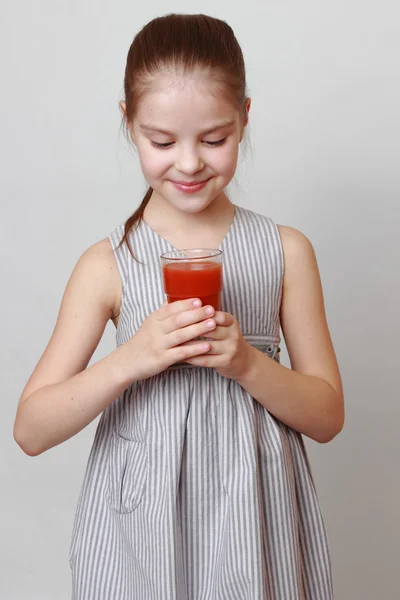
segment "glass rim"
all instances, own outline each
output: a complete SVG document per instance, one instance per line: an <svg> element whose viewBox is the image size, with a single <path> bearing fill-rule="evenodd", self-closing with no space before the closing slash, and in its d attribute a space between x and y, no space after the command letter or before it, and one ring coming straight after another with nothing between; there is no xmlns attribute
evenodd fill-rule
<svg viewBox="0 0 400 600"><path fill-rule="evenodd" d="M185 249L166 252L161 255L160 258L162 260L177 261L191 261L202 260L206 258L215 258L221 256L223 252L219 249L203 248L185 248ZM198 252L202 253L198 256L190 257L192 256L174 256L172 255L182 253L185 252Z"/></svg>

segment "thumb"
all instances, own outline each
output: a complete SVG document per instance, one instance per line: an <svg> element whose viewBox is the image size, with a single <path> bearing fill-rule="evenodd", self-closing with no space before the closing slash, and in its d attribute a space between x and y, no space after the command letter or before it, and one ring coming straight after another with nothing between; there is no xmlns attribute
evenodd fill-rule
<svg viewBox="0 0 400 600"><path fill-rule="evenodd" d="M215 312L214 319L215 320L217 325L225 327L230 327L235 321L236 320L234 316L229 313L228 313L220 311L216 313Z"/></svg>

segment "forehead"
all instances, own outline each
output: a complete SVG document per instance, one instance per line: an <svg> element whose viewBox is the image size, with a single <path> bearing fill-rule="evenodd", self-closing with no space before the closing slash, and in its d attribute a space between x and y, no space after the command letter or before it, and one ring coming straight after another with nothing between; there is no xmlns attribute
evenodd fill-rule
<svg viewBox="0 0 400 600"><path fill-rule="evenodd" d="M197 73L190 76L176 74L169 72L163 72L153 78L149 89L142 97L137 108L135 120L139 123L151 123L172 131L204 129L207 125L213 126L213 122L231 120L239 122L239 112L233 104L226 96L220 86L204 73Z"/></svg>

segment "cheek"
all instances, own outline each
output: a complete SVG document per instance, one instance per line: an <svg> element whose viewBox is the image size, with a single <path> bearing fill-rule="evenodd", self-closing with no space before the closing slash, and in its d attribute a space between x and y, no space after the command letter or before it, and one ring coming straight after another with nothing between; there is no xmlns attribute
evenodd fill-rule
<svg viewBox="0 0 400 600"><path fill-rule="evenodd" d="M156 152L152 149L148 149L144 150L139 150L139 156L141 165L143 172L147 179L154 179L160 176L168 169L169 165L168 157L166 156L167 152L157 151Z"/></svg>
<svg viewBox="0 0 400 600"><path fill-rule="evenodd" d="M236 145L224 148L224 151L220 153L218 157L217 156L214 163L216 170L217 168L220 174L226 177L231 177L235 172L237 166L238 156L238 148Z"/></svg>

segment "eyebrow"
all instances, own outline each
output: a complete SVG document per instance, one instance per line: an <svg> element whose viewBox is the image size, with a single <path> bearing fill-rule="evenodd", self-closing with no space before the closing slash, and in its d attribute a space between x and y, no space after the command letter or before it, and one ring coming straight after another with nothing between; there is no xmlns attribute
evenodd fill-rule
<svg viewBox="0 0 400 600"><path fill-rule="evenodd" d="M229 121L223 121L208 129L202 132L201 131L201 135L205 135L213 132L220 129L229 127L235 124L235 121L231 120ZM171 136L174 135L168 131L151 124L141 124L140 129L148 131L151 131Z"/></svg>

